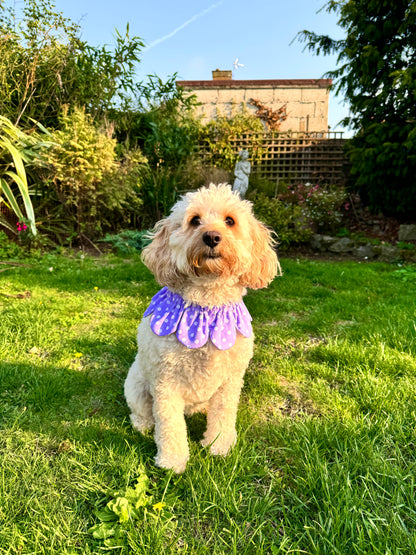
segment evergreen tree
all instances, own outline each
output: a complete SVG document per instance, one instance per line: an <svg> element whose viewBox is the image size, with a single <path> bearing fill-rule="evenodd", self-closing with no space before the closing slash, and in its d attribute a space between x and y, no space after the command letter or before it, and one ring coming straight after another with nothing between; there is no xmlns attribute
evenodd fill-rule
<svg viewBox="0 0 416 555"><path fill-rule="evenodd" d="M351 170L363 199L375 211L381 211L386 215L394 215L403 219L415 217L416 211L416 0L331 0L323 7L329 12L338 13L338 25L345 31L345 38L338 40L308 31L302 31L299 36L308 49L318 54L338 54L338 67L327 75L334 79L334 88L337 94L343 93L350 106L351 115L342 121L357 131L348 148L351 164Z"/></svg>

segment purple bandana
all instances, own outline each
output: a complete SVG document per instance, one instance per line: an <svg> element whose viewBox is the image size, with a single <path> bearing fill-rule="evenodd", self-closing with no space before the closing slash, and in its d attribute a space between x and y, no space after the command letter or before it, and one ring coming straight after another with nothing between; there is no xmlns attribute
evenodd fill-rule
<svg viewBox="0 0 416 555"><path fill-rule="evenodd" d="M151 315L150 323L152 331L159 336L164 336L175 333L178 340L188 348L197 348L205 345L209 338L218 349L223 350L231 348L236 340L236 332L238 331L245 337L250 337L252 333L251 317L243 301L237 303L210 308L192 304L188 305L180 295L172 292L165 286L153 297L149 306L145 312L144 317Z"/></svg>

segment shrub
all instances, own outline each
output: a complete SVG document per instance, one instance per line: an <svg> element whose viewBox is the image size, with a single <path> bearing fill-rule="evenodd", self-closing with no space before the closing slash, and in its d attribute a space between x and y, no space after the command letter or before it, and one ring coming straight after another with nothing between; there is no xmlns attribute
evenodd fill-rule
<svg viewBox="0 0 416 555"><path fill-rule="evenodd" d="M23 250L21 246L10 240L4 231L0 231L0 260L15 258L22 256Z"/></svg>
<svg viewBox="0 0 416 555"><path fill-rule="evenodd" d="M248 149L250 153L250 157L253 161L261 157L264 131L262 121L246 110L244 110L229 117L219 114L216 120L211 121L206 124L201 126L199 136L200 143L205 143L207 148L204 157L207 164L221 167L229 171L233 170L239 155L235 153L235 148L232 142L235 138L239 138L245 135L250 135L248 142Z"/></svg>
<svg viewBox="0 0 416 555"><path fill-rule="evenodd" d="M286 246L291 243L301 243L307 241L315 231L326 231L335 232L340 226L343 216L342 209L345 205L346 195L345 190L341 187L332 187L309 184L287 185L281 182L277 191L276 183L254 175L250 180L250 189L246 197L254 203L254 211L259 219L275 230L282 245Z"/></svg>
<svg viewBox="0 0 416 555"><path fill-rule="evenodd" d="M140 251L148 244L149 240L147 237L148 231L144 230L140 231L136 230L124 230L117 234L106 234L102 241L111 244L114 249L120 254L129 254Z"/></svg>
<svg viewBox="0 0 416 555"><path fill-rule="evenodd" d="M151 228L159 220L168 214L181 192L183 192L183 186L181 176L182 166L176 167L171 167L162 165L155 168L149 167L144 177L140 192L140 196L144 208L140 216L139 223L139 228Z"/></svg>
<svg viewBox="0 0 416 555"><path fill-rule="evenodd" d="M274 181L269 180L255 173L250 175L249 180L249 191L254 190L260 193L262 193L271 198L277 197L278 191L278 184ZM279 187L285 187L284 182L279 182Z"/></svg>
<svg viewBox="0 0 416 555"><path fill-rule="evenodd" d="M220 183L232 183L232 176L231 172L219 167L208 165L203 162L199 156L190 156L184 163L181 168L180 174L180 178L182 182L183 191L193 190L211 183L219 184Z"/></svg>
<svg viewBox="0 0 416 555"><path fill-rule="evenodd" d="M302 214L300 206L283 202L277 198L271 198L264 194L253 190L246 198L253 201L254 205L253 207L255 215L264 223L275 231L278 237L279 244L283 246L287 246L291 243L299 243L307 241L312 236L312 231L305 220Z"/></svg>
<svg viewBox="0 0 416 555"><path fill-rule="evenodd" d="M111 136L112 129L99 129L95 126L91 117L82 110L78 108L70 112L66 109L60 118L61 129L53 132L52 139L56 146L44 155L49 168L49 176L46 187L42 192L43 200L43 212L47 214L44 223L47 227L54 224L58 234L63 230L68 235L74 234L93 237L101 234L103 230L125 224L130 215L139 211L141 203L138 193L146 166L146 160L138 150L125 153L123 160L119 162L116 158L116 141ZM61 224L57 229L56 224Z"/></svg>
<svg viewBox="0 0 416 555"><path fill-rule="evenodd" d="M290 185L284 188L284 191L280 192L278 196L282 202L299 206L302 219L310 226L313 231L325 232L323 231L335 232L340 226L343 217L342 208L346 202L346 194L343 187L335 187L306 183L307 184Z"/></svg>

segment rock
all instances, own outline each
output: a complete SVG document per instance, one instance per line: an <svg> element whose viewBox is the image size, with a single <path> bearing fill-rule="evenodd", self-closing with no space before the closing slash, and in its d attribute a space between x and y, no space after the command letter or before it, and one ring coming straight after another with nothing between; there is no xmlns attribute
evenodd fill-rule
<svg viewBox="0 0 416 555"><path fill-rule="evenodd" d="M373 248L370 244L366 244L368 245L364 245L354 248L353 250L353 254L359 258L364 259L371 259L375 257L376 255Z"/></svg>
<svg viewBox="0 0 416 555"><path fill-rule="evenodd" d="M328 235L314 234L310 240L310 245L313 250L324 251L328 250L328 249L337 239Z"/></svg>
<svg viewBox="0 0 416 555"><path fill-rule="evenodd" d="M399 241L407 242L408 241L416 241L416 225L412 224L409 225L401 225L400 224L398 237Z"/></svg>
<svg viewBox="0 0 416 555"><path fill-rule="evenodd" d="M314 250L319 250L317 251L323 250L322 241L322 235L318 234L314 234L311 238L309 242L310 247Z"/></svg>
<svg viewBox="0 0 416 555"><path fill-rule="evenodd" d="M352 240L346 237L344 237L340 239L336 239L333 243L329 245L328 250L335 253L339 253L339 254L352 252L354 248L354 244Z"/></svg>
<svg viewBox="0 0 416 555"><path fill-rule="evenodd" d="M381 245L373 248L378 256L378 260L384 262L391 262L400 258L399 248L388 245Z"/></svg>
<svg viewBox="0 0 416 555"><path fill-rule="evenodd" d="M326 235L322 235L322 244L326 251L327 250L328 250L331 245L338 240L338 238Z"/></svg>

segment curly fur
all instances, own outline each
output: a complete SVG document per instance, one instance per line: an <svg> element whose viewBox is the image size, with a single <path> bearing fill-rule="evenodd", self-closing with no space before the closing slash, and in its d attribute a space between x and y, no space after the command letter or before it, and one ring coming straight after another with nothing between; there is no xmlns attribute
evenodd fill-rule
<svg viewBox="0 0 416 555"><path fill-rule="evenodd" d="M147 316L138 327L138 353L125 381L125 396L131 411L131 422L139 432L155 427L155 439L158 449L155 461L158 466L180 472L184 471L189 455L184 414L202 411L207 412L207 428L201 443L215 455L226 455L237 439L235 425L240 392L243 384L243 377L253 353L253 337L246 338L239 334L233 347L224 351L218 350L210 341L199 349L188 349L177 340L175 334L162 337L153 334ZM267 286L280 270L270 231L254 217L250 203L243 200L227 184L212 185L185 195L173 208L170 215L156 224L151 242L143 251L143 261L153 273L159 284L182 296L187 302L212 307L240 301L248 288L258 289ZM209 246L202 238L207 231L221 238L217 245Z"/></svg>

